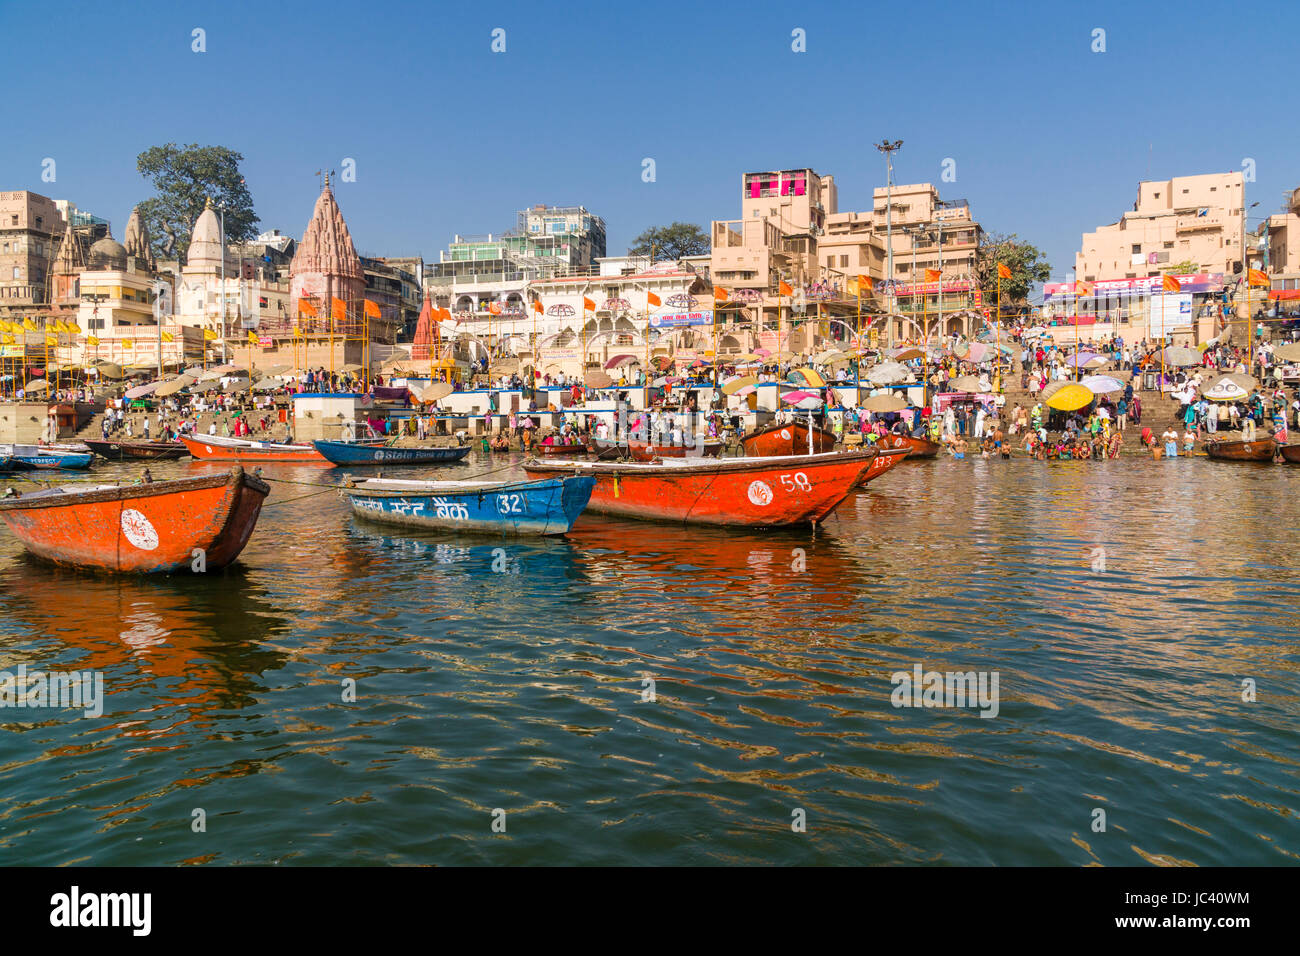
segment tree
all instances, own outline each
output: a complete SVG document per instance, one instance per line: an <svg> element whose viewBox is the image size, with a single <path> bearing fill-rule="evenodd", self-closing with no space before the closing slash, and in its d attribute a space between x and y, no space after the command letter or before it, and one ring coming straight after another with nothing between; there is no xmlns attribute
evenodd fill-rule
<svg viewBox="0 0 1300 956"><path fill-rule="evenodd" d="M1199 264L1191 260L1185 260L1178 263L1172 263L1163 267L1163 271L1172 275L1187 274L1194 274L1199 272Z"/></svg>
<svg viewBox="0 0 1300 956"><path fill-rule="evenodd" d="M187 251L193 226L210 196L214 206L225 205L225 236L228 242L241 242L256 238L258 219L254 211L252 199L239 168L244 156L225 147L169 144L148 148L137 156L137 169L143 177L152 181L157 195L140 204L140 213L151 239L155 254L160 258L182 257Z"/></svg>
<svg viewBox="0 0 1300 956"><path fill-rule="evenodd" d="M998 287L998 262L1006 265L1012 276L1001 280L1001 293L1003 305L1026 303L1032 284L1048 281L1052 269L1040 250L1030 243L1018 239L1015 234L990 233L985 235L976 257L976 278L987 303L994 305Z"/></svg>
<svg viewBox="0 0 1300 956"><path fill-rule="evenodd" d="M672 225L650 227L634 240L634 244L629 250L629 255L652 257L652 261L675 261L684 257L708 253L711 247L709 236L699 225L673 221Z"/></svg>

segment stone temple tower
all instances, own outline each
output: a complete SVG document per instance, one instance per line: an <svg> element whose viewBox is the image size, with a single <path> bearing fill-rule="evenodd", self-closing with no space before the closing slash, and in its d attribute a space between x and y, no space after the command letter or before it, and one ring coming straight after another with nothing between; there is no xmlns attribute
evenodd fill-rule
<svg viewBox="0 0 1300 956"><path fill-rule="evenodd" d="M328 175L312 215L290 265L291 308L297 313L299 297L313 297L322 318L328 317L332 298L338 298L348 303L349 317L360 316L365 287L365 280L360 259L356 252L348 229L331 189Z"/></svg>

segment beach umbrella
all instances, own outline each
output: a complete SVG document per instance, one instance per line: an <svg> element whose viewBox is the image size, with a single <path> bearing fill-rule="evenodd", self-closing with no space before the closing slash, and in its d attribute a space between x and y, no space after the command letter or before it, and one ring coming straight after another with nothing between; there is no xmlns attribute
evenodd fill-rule
<svg viewBox="0 0 1300 956"><path fill-rule="evenodd" d="M994 348L990 345L977 342L966 346L964 352L960 344L955 354L959 357L977 365L993 358L995 354Z"/></svg>
<svg viewBox="0 0 1300 956"><path fill-rule="evenodd" d="M25 390L29 392L49 390L50 384L46 379L32 379L25 386Z"/></svg>
<svg viewBox="0 0 1300 956"><path fill-rule="evenodd" d="M246 391L252 387L252 382L248 379L235 379L226 383L225 388L226 392Z"/></svg>
<svg viewBox="0 0 1300 956"><path fill-rule="evenodd" d="M1242 389L1248 392L1251 390L1259 388L1259 383L1257 379L1245 373L1238 373L1234 372L1225 374L1220 377L1219 381L1227 380L1233 382Z"/></svg>
<svg viewBox="0 0 1300 956"><path fill-rule="evenodd" d="M214 373L218 376L241 370L241 366L227 363L209 369L209 372Z"/></svg>
<svg viewBox="0 0 1300 956"><path fill-rule="evenodd" d="M436 382L424 387L422 394L422 401L429 402L436 401L449 395L454 391L452 384L445 382Z"/></svg>
<svg viewBox="0 0 1300 956"><path fill-rule="evenodd" d="M741 390L749 386L756 386L758 382L758 378L751 376L739 376L729 380L723 384L721 390L724 395L728 395L739 394Z"/></svg>
<svg viewBox="0 0 1300 956"><path fill-rule="evenodd" d="M1073 368L1081 368L1086 366L1098 359L1105 361L1102 357L1096 353L1085 351L1080 351L1066 359L1064 364Z"/></svg>
<svg viewBox="0 0 1300 956"><path fill-rule="evenodd" d="M913 381L914 377L913 373L899 362L885 362L871 368L863 378L871 384L890 385L906 382Z"/></svg>
<svg viewBox="0 0 1300 956"><path fill-rule="evenodd" d="M610 370L640 363L638 359L635 355L629 354L620 354L611 358L605 363L604 368Z"/></svg>
<svg viewBox="0 0 1300 956"><path fill-rule="evenodd" d="M792 384L809 386L815 388L825 387L826 383L820 374L810 367L805 366L791 371L787 376L787 380Z"/></svg>
<svg viewBox="0 0 1300 956"><path fill-rule="evenodd" d="M988 390L989 386L987 381L973 375L965 375L951 380L948 384L949 389L955 391L975 393Z"/></svg>
<svg viewBox="0 0 1300 956"><path fill-rule="evenodd" d="M752 363L758 361L760 357L755 353L742 353L732 357L733 362L739 364Z"/></svg>
<svg viewBox="0 0 1300 956"><path fill-rule="evenodd" d="M833 363L842 359L850 357L838 349L828 349L818 354L812 358L813 364L825 365Z"/></svg>
<svg viewBox="0 0 1300 956"><path fill-rule="evenodd" d="M361 371L363 367L359 364L355 363L349 363L344 365L340 368L340 372L347 373L353 373Z"/></svg>
<svg viewBox="0 0 1300 956"><path fill-rule="evenodd" d="M1124 391L1124 384L1112 377L1101 375L1092 375L1083 379L1080 383L1096 394L1107 394Z"/></svg>
<svg viewBox="0 0 1300 956"><path fill-rule="evenodd" d="M118 364L110 362L102 362L97 366L100 376L111 379L119 380L124 377L124 369Z"/></svg>
<svg viewBox="0 0 1300 956"><path fill-rule="evenodd" d="M1248 397L1249 392L1232 379L1225 377L1203 393L1206 398L1216 401L1237 401Z"/></svg>
<svg viewBox="0 0 1300 956"><path fill-rule="evenodd" d="M1195 350L1184 347L1166 347L1162 351L1163 365L1174 367L1189 367L1201 364L1201 357Z"/></svg>
<svg viewBox="0 0 1300 956"><path fill-rule="evenodd" d="M208 379L191 386L191 392L200 393L211 391L220 388L220 382L215 379Z"/></svg>
<svg viewBox="0 0 1300 956"><path fill-rule="evenodd" d="M815 393L799 389L784 393L781 397L781 401L785 403L794 405L809 398L816 398L820 403L820 397Z"/></svg>
<svg viewBox="0 0 1300 956"><path fill-rule="evenodd" d="M1046 404L1051 408L1064 411L1073 411L1085 407L1095 399L1094 393L1089 389L1081 384L1075 383L1065 383L1063 387L1058 390L1048 399Z"/></svg>
<svg viewBox="0 0 1300 956"><path fill-rule="evenodd" d="M900 411L910 406L908 402L900 396L893 392L871 395L862 403L862 407L868 411L885 413Z"/></svg>
<svg viewBox="0 0 1300 956"><path fill-rule="evenodd" d="M161 384L159 381L129 388L125 393L124 397L130 400L147 396L155 392Z"/></svg>
<svg viewBox="0 0 1300 956"><path fill-rule="evenodd" d="M1300 342L1282 344L1275 348L1273 353L1276 358L1282 361L1291 362L1300 361Z"/></svg>
<svg viewBox="0 0 1300 956"><path fill-rule="evenodd" d="M757 390L755 385L752 384L741 387L733 393L737 397L745 397L756 392Z"/></svg>
<svg viewBox="0 0 1300 956"><path fill-rule="evenodd" d="M292 371L294 367L286 365L278 365L264 370L264 374L268 376L282 376ZM189 370L185 373L189 375Z"/></svg>
<svg viewBox="0 0 1300 956"><path fill-rule="evenodd" d="M759 357L764 358L770 357L772 353L770 350L759 348L760 349L755 349L754 354Z"/></svg>
<svg viewBox="0 0 1300 956"><path fill-rule="evenodd" d="M584 376L584 383L587 388L600 389L611 387L613 381L609 374L601 370L590 370Z"/></svg>
<svg viewBox="0 0 1300 956"><path fill-rule="evenodd" d="M258 391L270 391L281 387L283 383L279 377L268 377L260 380L256 383L252 385L253 390Z"/></svg>
<svg viewBox="0 0 1300 956"><path fill-rule="evenodd" d="M196 379L192 376L183 374L160 384L154 394L163 397L174 394L195 383Z"/></svg>
<svg viewBox="0 0 1300 956"><path fill-rule="evenodd" d="M897 362L902 362L924 358L927 353L922 349L914 346L888 350L886 353L890 358Z"/></svg>

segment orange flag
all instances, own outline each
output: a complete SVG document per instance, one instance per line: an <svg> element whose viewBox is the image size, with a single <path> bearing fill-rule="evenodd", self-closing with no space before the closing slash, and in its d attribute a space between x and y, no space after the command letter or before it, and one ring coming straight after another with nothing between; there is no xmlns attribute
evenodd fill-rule
<svg viewBox="0 0 1300 956"><path fill-rule="evenodd" d="M656 294L652 292L647 292L647 303L651 306L662 306L661 298Z"/></svg>
<svg viewBox="0 0 1300 956"><path fill-rule="evenodd" d="M381 312L379 306L370 300L364 300L364 311L367 316L373 318L381 318Z"/></svg>
<svg viewBox="0 0 1300 956"><path fill-rule="evenodd" d="M1093 284L1080 280L1075 283L1075 293L1076 297L1084 297L1092 294L1093 290Z"/></svg>
<svg viewBox="0 0 1300 956"><path fill-rule="evenodd" d="M596 305L594 301L584 296L583 301L584 310L592 311L596 311Z"/></svg>
<svg viewBox="0 0 1300 956"><path fill-rule="evenodd" d="M1008 266L998 261L997 266L997 272L998 278L1005 279L1012 279L1012 273Z"/></svg>
<svg viewBox="0 0 1300 956"><path fill-rule="evenodd" d="M317 316L318 311L315 305L309 300L305 298L299 298L299 310L304 314L311 317Z"/></svg>
<svg viewBox="0 0 1300 956"><path fill-rule="evenodd" d="M935 282L939 281L941 274L940 270L932 269L925 269L925 282Z"/></svg>
<svg viewBox="0 0 1300 956"><path fill-rule="evenodd" d="M730 294L728 290L719 286L715 286L713 291L715 300L723 302L728 301L730 297Z"/></svg>
<svg viewBox="0 0 1300 956"><path fill-rule="evenodd" d="M533 308L536 313L540 314L544 314L544 310L539 298L533 302Z"/></svg>
<svg viewBox="0 0 1300 956"><path fill-rule="evenodd" d="M337 321L341 321L345 319L346 313L346 305L344 301L332 296L331 301L333 318Z"/></svg>
<svg viewBox="0 0 1300 956"><path fill-rule="evenodd" d="M874 283L871 277L866 275L858 275L858 286L860 291L872 291L874 287Z"/></svg>
<svg viewBox="0 0 1300 956"><path fill-rule="evenodd" d="M779 294L783 296L793 296L793 290L790 285L783 281L779 281Z"/></svg>
<svg viewBox="0 0 1300 956"><path fill-rule="evenodd" d="M1271 285L1271 281L1266 273L1261 270L1255 269L1248 269L1248 284L1251 286L1268 287Z"/></svg>
<svg viewBox="0 0 1300 956"><path fill-rule="evenodd" d="M1181 291L1181 284L1177 278L1170 274L1164 274L1162 281L1162 289L1166 292L1177 292Z"/></svg>
<svg viewBox="0 0 1300 956"><path fill-rule="evenodd" d="M500 315L502 311L502 307L498 302L493 302L488 305L488 312L493 315Z"/></svg>

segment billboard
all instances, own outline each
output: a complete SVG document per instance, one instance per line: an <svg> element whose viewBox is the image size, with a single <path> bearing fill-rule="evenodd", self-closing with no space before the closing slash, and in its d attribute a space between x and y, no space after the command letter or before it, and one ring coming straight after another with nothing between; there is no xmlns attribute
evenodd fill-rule
<svg viewBox="0 0 1300 956"><path fill-rule="evenodd" d="M1176 332L1187 332L1191 330L1192 318L1192 294L1181 292L1160 294L1151 297L1149 315L1149 336L1158 339L1166 337Z"/></svg>
<svg viewBox="0 0 1300 956"><path fill-rule="evenodd" d="M707 325L712 325L714 321L714 313L711 309L710 310L696 311L672 313L651 316L648 323L652 328L665 328Z"/></svg>

